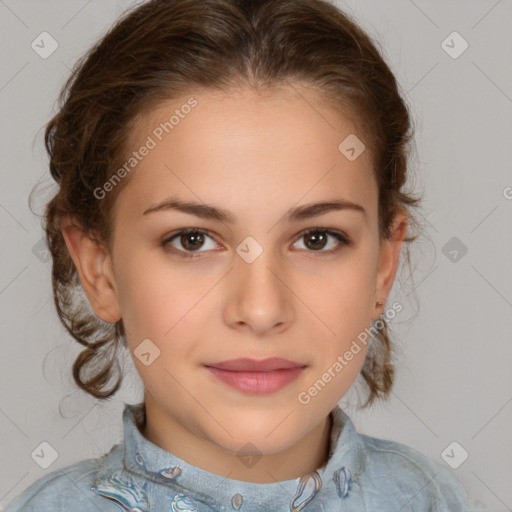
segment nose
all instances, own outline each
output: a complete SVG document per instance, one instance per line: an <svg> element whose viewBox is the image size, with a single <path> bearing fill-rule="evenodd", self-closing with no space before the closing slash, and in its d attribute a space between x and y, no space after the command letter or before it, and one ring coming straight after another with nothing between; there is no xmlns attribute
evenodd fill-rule
<svg viewBox="0 0 512 512"><path fill-rule="evenodd" d="M260 255L252 261L239 256L235 258L233 270L229 273L224 310L224 322L233 328L252 332L255 335L261 336L283 331L291 325L294 317L294 298L290 272L286 271L284 262L270 250L263 249Z"/></svg>

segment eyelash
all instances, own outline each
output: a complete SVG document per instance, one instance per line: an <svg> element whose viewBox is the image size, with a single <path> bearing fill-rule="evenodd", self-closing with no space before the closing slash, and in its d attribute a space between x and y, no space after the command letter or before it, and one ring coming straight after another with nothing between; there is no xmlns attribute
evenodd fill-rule
<svg viewBox="0 0 512 512"><path fill-rule="evenodd" d="M330 254L335 254L339 252L343 246L350 246L352 242L345 234L322 227L317 227L313 228L309 228L301 232L294 243L310 233L320 233L330 235L338 240L340 243L336 249L314 251L312 250L306 251L323 256ZM184 234L191 233L199 233L204 234L213 239L212 235L209 231L197 228L185 228L173 233L172 235L161 242L161 246L167 251L174 253L183 258L190 259L201 257L199 253L207 251L198 251L194 252L177 249L169 245L174 239Z"/></svg>

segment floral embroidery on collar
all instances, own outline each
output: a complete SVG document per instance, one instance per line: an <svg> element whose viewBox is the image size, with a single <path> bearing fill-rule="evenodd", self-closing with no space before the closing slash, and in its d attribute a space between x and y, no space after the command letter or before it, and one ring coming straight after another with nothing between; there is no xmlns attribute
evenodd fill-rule
<svg viewBox="0 0 512 512"><path fill-rule="evenodd" d="M181 494L177 494L173 499L171 503L171 508L169 509L173 512L198 512L199 510L195 501L190 498L185 496Z"/></svg>
<svg viewBox="0 0 512 512"><path fill-rule="evenodd" d="M170 480L174 480L176 478L182 473L182 469L178 466L173 466L162 469L160 471L156 472L148 470L146 467L144 460L141 455L137 452L135 456L135 459L138 464L143 467L146 472L163 477Z"/></svg>
<svg viewBox="0 0 512 512"><path fill-rule="evenodd" d="M322 481L319 473L315 471L300 478L296 494L293 497L290 504L290 512L299 512L312 500L322 486Z"/></svg>
<svg viewBox="0 0 512 512"><path fill-rule="evenodd" d="M345 498L347 496L352 482L352 478L350 470L344 466L334 472L333 478L338 496L341 498Z"/></svg>
<svg viewBox="0 0 512 512"><path fill-rule="evenodd" d="M91 488L91 490L115 503L123 510L127 512L145 512L149 511L149 503L146 491L137 485L129 475L125 481L119 475L115 474L104 480L96 480Z"/></svg>

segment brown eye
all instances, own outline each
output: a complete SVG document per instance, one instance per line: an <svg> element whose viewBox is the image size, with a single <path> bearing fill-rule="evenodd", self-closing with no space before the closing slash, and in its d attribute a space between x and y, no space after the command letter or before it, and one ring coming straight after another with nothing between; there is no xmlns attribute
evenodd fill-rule
<svg viewBox="0 0 512 512"><path fill-rule="evenodd" d="M325 232L316 231L311 233L304 234L304 239L306 240L305 245L309 248L313 250L320 250L324 248L327 242L327 237Z"/></svg>
<svg viewBox="0 0 512 512"><path fill-rule="evenodd" d="M195 257L196 255L190 253L198 252L198 256L202 253L208 250L217 248L218 246L210 235L205 231L195 228L187 228L174 233L172 236L164 240L161 244L168 251L176 253L184 257ZM199 250L204 248L208 239L212 241L210 247L206 246L206 250Z"/></svg>
<svg viewBox="0 0 512 512"><path fill-rule="evenodd" d="M308 252L317 252L320 254L332 254L337 252L341 247L350 245L350 239L344 234L324 228L311 228L301 233L299 240L304 239L304 244ZM324 250L329 244L329 240L331 237L338 241L332 245L326 250Z"/></svg>
<svg viewBox="0 0 512 512"><path fill-rule="evenodd" d="M199 232L192 232L186 233L181 234L179 238L182 245L185 249L189 250L194 251L200 248L204 243L204 235Z"/></svg>

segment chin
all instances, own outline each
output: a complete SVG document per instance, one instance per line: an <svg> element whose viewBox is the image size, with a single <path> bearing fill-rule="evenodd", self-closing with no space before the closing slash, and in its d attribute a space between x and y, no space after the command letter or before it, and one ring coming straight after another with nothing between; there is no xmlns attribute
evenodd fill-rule
<svg viewBox="0 0 512 512"><path fill-rule="evenodd" d="M298 441L306 432L301 431L305 424L295 425L295 422L289 421L270 413L265 414L256 412L253 417L244 413L238 417L226 417L222 425L226 430L221 427L216 428L215 432L211 432L212 422L209 422L208 429L214 441L225 449L236 454L245 446L245 451L250 451L252 446L261 455L281 452Z"/></svg>

